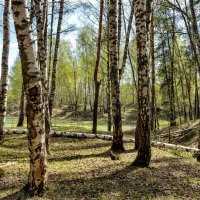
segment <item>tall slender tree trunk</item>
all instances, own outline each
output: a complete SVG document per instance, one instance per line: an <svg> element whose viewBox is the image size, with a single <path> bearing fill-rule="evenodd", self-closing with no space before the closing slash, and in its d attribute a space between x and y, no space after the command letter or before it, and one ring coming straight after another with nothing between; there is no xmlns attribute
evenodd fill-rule
<svg viewBox="0 0 200 200"><path fill-rule="evenodd" d="M110 64L109 59L108 57L107 68L107 92L106 90L107 94L107 107L108 119L107 130L110 131L111 131L112 126L112 122L111 107L111 97L110 93L111 89L110 78ZM108 56L109 58L109 53Z"/></svg>
<svg viewBox="0 0 200 200"><path fill-rule="evenodd" d="M135 0L133 0L132 3L131 7L131 11L128 23L128 29L127 27L126 37L124 51L123 55L122 64L121 68L119 72L120 79L120 81L124 72L125 67L127 58L129 45L130 35L132 27L133 18L134 14L134 8Z"/></svg>
<svg viewBox="0 0 200 200"><path fill-rule="evenodd" d="M181 69L181 66L180 66L181 63L182 66L183 64L180 51L177 41L176 42L176 47L178 52L179 60L180 58L180 64L179 63L178 65L178 69L180 77L180 79L179 77L181 85L182 99L182 104L183 108L182 109L184 117L184 121L186 122L187 120L187 116L186 103L186 99L184 87L183 80L182 76L184 75Z"/></svg>
<svg viewBox="0 0 200 200"><path fill-rule="evenodd" d="M200 53L200 37L198 29L197 19L194 7L194 2L193 0L189 0L189 2L191 13L192 30L193 34L194 42L196 45L198 49L198 53ZM199 67L198 69L200 74L200 66L198 66Z"/></svg>
<svg viewBox="0 0 200 200"><path fill-rule="evenodd" d="M189 119L192 120L193 120L193 109L191 95L191 82L188 77L186 73L186 70L184 65L182 65L182 69L183 69L184 76L186 83L186 89L188 98L189 110Z"/></svg>
<svg viewBox="0 0 200 200"><path fill-rule="evenodd" d="M156 128L155 118L156 110L156 100L155 81L155 58L154 41L154 12L152 9L150 24L150 45L151 61L151 85L152 83L151 90L151 119L150 123L151 127L151 131L154 131Z"/></svg>
<svg viewBox="0 0 200 200"><path fill-rule="evenodd" d="M83 109L85 113L87 109L87 95L88 97L87 90L87 80L85 77L84 84L84 109Z"/></svg>
<svg viewBox="0 0 200 200"><path fill-rule="evenodd" d="M34 0L34 7L37 24L37 28L38 42L37 41L38 47L38 60L40 68L42 85L43 87L43 100L45 104L45 126L46 144L47 152L49 152L49 135L51 130L51 126L49 112L48 100L47 85L47 75L46 56L47 58L46 51L46 45L45 47L47 36L46 38L45 32L47 28L47 19L46 15L48 14L47 12L47 8L48 0L43 1L43 2L36 0ZM43 4L43 10L42 7L42 2Z"/></svg>
<svg viewBox="0 0 200 200"><path fill-rule="evenodd" d="M172 42L172 47L171 47L169 38L169 34L167 31L167 41L169 49L171 61L170 71L169 74L170 92L170 106L170 125L171 127L176 126L176 119L175 102L175 96L174 79L174 67L175 45L175 31L174 33L175 25L175 17L173 12L173 25Z"/></svg>
<svg viewBox="0 0 200 200"><path fill-rule="evenodd" d="M111 105L111 89L110 72L110 58L109 51L110 53L109 48L109 15L108 11L109 7L109 0L107 0L107 53L108 51L107 56L107 91L106 89L107 95L107 111L108 115L107 128L108 131L111 131L112 127L112 122Z"/></svg>
<svg viewBox="0 0 200 200"><path fill-rule="evenodd" d="M180 126L182 122L181 116L181 113L180 104L178 92L178 86L176 80L174 81L175 87L176 97L176 101L178 112L179 120Z"/></svg>
<svg viewBox="0 0 200 200"><path fill-rule="evenodd" d="M93 110L93 122L92 133L95 134L97 133L97 124L98 108L99 94L100 84L101 84L99 80L98 82L98 74L100 62L101 48L102 32L103 16L104 4L104 0L101 0L100 5L100 9L99 26L98 41L97 54L96 63L94 72L94 76L95 94Z"/></svg>
<svg viewBox="0 0 200 200"><path fill-rule="evenodd" d="M199 119L200 117L199 101L199 95L198 80L198 76L197 69L195 69L195 100L194 111L195 119Z"/></svg>
<svg viewBox="0 0 200 200"><path fill-rule="evenodd" d="M121 25L122 19L121 21L122 6L122 0L116 0L118 3L118 10L117 8L118 12L118 20L117 27L118 25L117 34L117 38L118 36L117 43L117 50L118 56L117 54L118 60L118 68L120 64L120 53L121 39Z"/></svg>
<svg viewBox="0 0 200 200"><path fill-rule="evenodd" d="M55 0L52 0L52 8L51 13L50 32L50 37L49 52L48 67L48 72L47 79L48 77L47 84L47 90L48 90L47 92L48 94L50 89L51 75L52 59L52 54L53 38L53 32L54 18L54 14Z"/></svg>
<svg viewBox="0 0 200 200"><path fill-rule="evenodd" d="M133 80L136 91L137 91L137 84L135 75L135 71L132 60L131 55L129 49L129 45L126 47L128 47L127 49L127 53L129 61L132 73ZM126 21L124 11L124 7L122 3L123 18L124 26L125 31L126 29ZM120 74L123 74L123 67L120 69ZM123 57L124 59L123 58L122 63L122 67L124 64L124 63L123 60L125 60L126 60L124 55ZM128 39L127 33L126 30L125 32ZM135 4L135 0L133 0L132 4L134 2ZM133 16L134 14L134 9L132 10L133 12ZM131 21L133 21L129 19L129 23ZM131 12L130 16L131 18L131 14L132 14ZM133 95L133 99L134 101L134 97ZM128 40L127 42L129 43ZM124 53L126 52L125 50ZM131 6L131 3L130 4Z"/></svg>
<svg viewBox="0 0 200 200"><path fill-rule="evenodd" d="M135 160L132 165L145 167L149 165L151 157L150 134L150 121L149 94L149 71L147 55L147 39L146 14L145 10L146 6L146 0L136 0L135 7L136 30L137 42L137 49L138 55L137 53L138 67L138 118L137 122L139 137L139 148L137 156Z"/></svg>
<svg viewBox="0 0 200 200"><path fill-rule="evenodd" d="M26 113L27 117L28 139L29 144L28 146L30 154L30 168L27 187L26 188L29 193L32 196L40 194L46 189L47 185L47 157L45 139L45 126L44 128L45 121L44 106L41 77L39 68L38 68L35 57L34 46L31 27L30 22L30 18L28 14L27 5L26 6L27 0L12 0L12 7L16 32L21 60L24 85L26 93L27 101Z"/></svg>
<svg viewBox="0 0 200 200"><path fill-rule="evenodd" d="M23 126L24 118L25 103L25 95L24 84L22 83L21 97L20 102L19 114L19 118L18 122L17 127Z"/></svg>
<svg viewBox="0 0 200 200"><path fill-rule="evenodd" d="M166 54L165 45L164 36L162 32L161 35L162 43L161 41L162 51L163 61L165 73L164 72L165 77L165 81L168 83L170 84L168 84L167 85L167 92L169 104L170 107L171 103L171 89L170 85L171 85L170 82L170 72L168 72L167 62L166 59ZM171 111L171 106L170 109Z"/></svg>
<svg viewBox="0 0 200 200"><path fill-rule="evenodd" d="M113 139L111 149L114 151L122 151L124 150L123 143L122 122L121 115L120 92L119 76L118 61L118 57L117 48L118 50L117 44L118 46L117 37L117 4L116 0L110 0L109 13L109 45L110 65L110 71L111 85L112 103L112 107L113 127Z"/></svg>
<svg viewBox="0 0 200 200"><path fill-rule="evenodd" d="M4 10L3 25L3 45L2 56L1 73L0 92L0 141L3 140L4 134L4 126L6 113L7 99L7 94L8 76L8 61L9 55L10 37L10 11L11 1L9 0L5 0Z"/></svg>
<svg viewBox="0 0 200 200"><path fill-rule="evenodd" d="M51 79L51 88L49 100L49 109L50 117L52 116L52 112L54 100L56 85L56 76L57 66L58 52L60 40L60 35L62 23L63 15L64 4L64 0L60 0L60 5L59 16L57 30L55 46L54 55L52 70Z"/></svg>

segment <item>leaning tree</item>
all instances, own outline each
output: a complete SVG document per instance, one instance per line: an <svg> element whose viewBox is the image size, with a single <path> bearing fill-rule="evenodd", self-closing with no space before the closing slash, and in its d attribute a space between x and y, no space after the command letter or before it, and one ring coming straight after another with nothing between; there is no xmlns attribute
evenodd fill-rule
<svg viewBox="0 0 200 200"><path fill-rule="evenodd" d="M22 69L23 79L26 95L27 102L26 111L27 120L28 136L28 146L30 154L30 168L27 187L26 188L31 195L40 194L46 188L47 184L47 157L45 141L45 126L44 101L42 89L42 84L40 72L36 61L35 50L31 27L29 14L28 11L27 0L12 0L12 7L16 32L21 60L22 65Z"/></svg>

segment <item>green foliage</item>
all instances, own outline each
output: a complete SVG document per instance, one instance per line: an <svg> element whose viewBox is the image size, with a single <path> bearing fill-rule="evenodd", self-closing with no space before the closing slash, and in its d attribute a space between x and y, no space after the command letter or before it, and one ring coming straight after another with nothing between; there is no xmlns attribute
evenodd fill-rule
<svg viewBox="0 0 200 200"><path fill-rule="evenodd" d="M22 85L22 74L21 65L21 61L19 57L20 56L18 56L15 61L13 67L12 65L11 71L9 77L8 97L8 109L12 106L14 105L15 109L18 108L19 103L20 101Z"/></svg>

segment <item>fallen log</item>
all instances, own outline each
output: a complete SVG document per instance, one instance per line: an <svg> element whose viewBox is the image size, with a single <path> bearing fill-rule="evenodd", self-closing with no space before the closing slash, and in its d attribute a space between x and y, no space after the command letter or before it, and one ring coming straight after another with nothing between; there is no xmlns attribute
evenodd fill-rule
<svg viewBox="0 0 200 200"><path fill-rule="evenodd" d="M56 131L52 131L50 134L51 137L61 137L78 138L96 138L106 140L112 140L113 136L109 135L99 134L81 133L74 132ZM180 150L193 153L198 152L200 152L200 149L192 147L190 147L179 145L167 143L155 141L151 141L151 145L157 147L163 147L173 149ZM11 130L6 130L5 133L10 134L23 134L27 133L27 130L21 130L9 129ZM123 138L123 141L126 142L135 142L135 139L131 138Z"/></svg>

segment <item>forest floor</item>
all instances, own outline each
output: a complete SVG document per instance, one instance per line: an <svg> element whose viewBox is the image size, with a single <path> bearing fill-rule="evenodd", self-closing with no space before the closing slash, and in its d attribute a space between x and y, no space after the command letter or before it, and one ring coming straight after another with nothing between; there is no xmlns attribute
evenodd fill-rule
<svg viewBox="0 0 200 200"><path fill-rule="evenodd" d="M96 139L51 138L51 154L48 159L49 182L49 188L44 198L34 198L34 200L90 200L94 199L101 200L119 200L152 199L166 200L181 199L200 199L200 166L190 153L180 152L176 150L172 150L161 148L152 148L152 160L149 168L136 168L130 166L134 159L136 154L131 143L125 144L126 151L120 155L120 159L115 161L111 160L107 152L111 145L111 141L105 141ZM27 135L7 135L4 141L0 146L0 199L5 200L20 199L21 192L21 188L26 184L29 167L29 163L27 143Z"/></svg>

